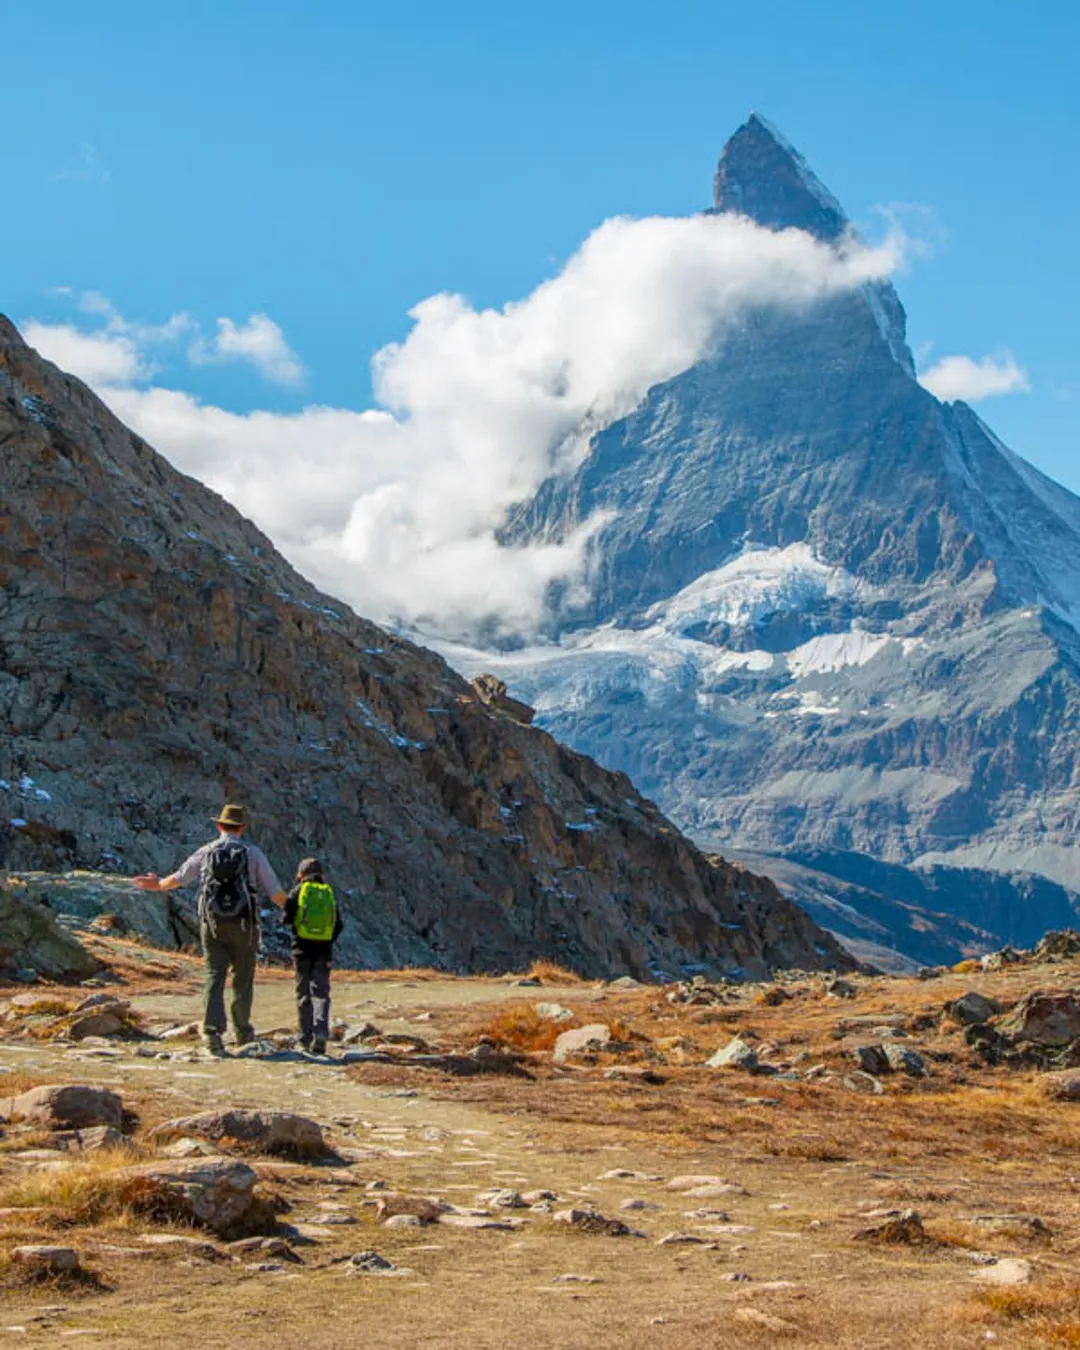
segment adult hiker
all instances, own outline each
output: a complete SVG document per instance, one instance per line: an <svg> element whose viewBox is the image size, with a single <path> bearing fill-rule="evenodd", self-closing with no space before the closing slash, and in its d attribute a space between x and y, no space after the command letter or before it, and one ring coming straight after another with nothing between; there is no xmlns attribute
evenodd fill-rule
<svg viewBox="0 0 1080 1350"><path fill-rule="evenodd" d="M330 1031L330 986L333 946L344 925L332 887L327 882L325 869L315 857L304 858L297 868L296 886L287 895L283 917L292 934L292 950L300 1041L303 1049L320 1055L325 1053Z"/></svg>
<svg viewBox="0 0 1080 1350"><path fill-rule="evenodd" d="M255 1039L251 1018L256 964L259 942L259 892L264 893L275 905L283 906L286 898L282 887L263 851L243 837L247 823L243 806L227 803L215 821L219 835L194 852L175 872L163 878L152 872L133 879L142 891L167 892L199 882L198 912L202 945L206 964L204 995L203 1037L207 1048L217 1055L223 1053L226 1018L224 990L227 977L232 970L231 1018L236 1044L241 1047Z"/></svg>

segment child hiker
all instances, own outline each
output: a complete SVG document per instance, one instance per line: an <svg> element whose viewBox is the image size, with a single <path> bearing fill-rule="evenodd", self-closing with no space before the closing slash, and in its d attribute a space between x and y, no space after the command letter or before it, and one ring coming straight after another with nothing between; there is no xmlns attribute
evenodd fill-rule
<svg viewBox="0 0 1080 1350"><path fill-rule="evenodd" d="M288 893L284 909L284 921L292 931L292 947L300 1038L303 1050L324 1054L330 1031L330 977L334 942L340 934L343 924L332 887L326 881L323 867L316 858L306 858L299 865L296 876L297 885Z"/></svg>

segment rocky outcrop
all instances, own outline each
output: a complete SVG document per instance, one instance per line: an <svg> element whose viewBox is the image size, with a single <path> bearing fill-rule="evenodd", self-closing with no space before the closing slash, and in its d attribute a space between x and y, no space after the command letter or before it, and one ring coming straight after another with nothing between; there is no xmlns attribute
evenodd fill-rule
<svg viewBox="0 0 1080 1350"><path fill-rule="evenodd" d="M21 869L168 872L212 831L208 821L224 799L243 800L254 821L253 833L287 880L300 857L317 852L337 884L347 919L340 955L348 962L501 971L543 956L592 975L647 974L695 963L715 972L758 974L773 966L829 967L850 964L845 953L768 882L696 851L623 774L608 772L490 704L436 656L358 618L300 578L262 534L213 493L180 474L123 425L81 384L40 359L3 320L0 339L0 865Z"/></svg>
<svg viewBox="0 0 1080 1350"><path fill-rule="evenodd" d="M0 883L0 977L10 977L25 972L56 980L79 980L92 976L98 969L98 962L73 936L58 925L55 914L48 908Z"/></svg>

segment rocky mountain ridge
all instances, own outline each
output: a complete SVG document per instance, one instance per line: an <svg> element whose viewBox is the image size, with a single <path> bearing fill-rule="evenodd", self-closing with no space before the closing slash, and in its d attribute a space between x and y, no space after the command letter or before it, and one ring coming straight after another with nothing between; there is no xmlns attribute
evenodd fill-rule
<svg viewBox="0 0 1080 1350"><path fill-rule="evenodd" d="M597 519L588 599L553 611L554 642L500 656L451 653L463 670L484 659L563 740L632 775L692 836L770 855L855 854L909 867L953 867L958 895L968 868L973 907L986 871L1018 878L1004 928L1035 942L1042 917L1029 907L1032 874L1057 888L1053 906L1073 905L1080 890L1080 635L1080 500L1009 451L967 405L940 402L917 382L897 291L884 281L824 300L807 310L764 309L720 337L705 360L651 391L632 414L599 432L576 472L547 481L507 524L508 539L561 540L587 519ZM714 212L739 211L772 228L800 228L830 243L851 229L843 210L794 149L763 119L754 115L727 143L716 174Z"/></svg>
<svg viewBox="0 0 1080 1350"><path fill-rule="evenodd" d="M212 831L208 819L226 797L243 799L254 817L254 833L286 881L300 856L318 851L344 895L348 924L341 952L347 963L498 971L544 957L595 975L669 973L691 966L738 976L780 965L826 968L850 966L848 955L763 879L697 852L623 774L606 771L486 700L437 657L358 618L302 580L258 530L213 493L182 475L121 424L86 387L37 356L5 319L0 322L0 865L15 869L169 870Z"/></svg>

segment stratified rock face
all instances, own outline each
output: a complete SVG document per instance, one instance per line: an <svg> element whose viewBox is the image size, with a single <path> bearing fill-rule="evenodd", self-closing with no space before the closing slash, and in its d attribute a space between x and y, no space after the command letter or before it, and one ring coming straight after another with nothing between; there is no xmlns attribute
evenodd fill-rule
<svg viewBox="0 0 1080 1350"><path fill-rule="evenodd" d="M700 963L711 969L757 973L772 965L847 965L847 955L766 881L698 854L622 774L607 772L486 702L438 657L362 621L302 580L257 530L214 494L182 475L118 422L84 386L43 361L0 319L0 866L168 872L213 831L208 819L226 799L245 802L260 841L287 884L299 859L315 852L327 862L348 919L340 951L346 962L502 970L545 956L598 976Z"/></svg>
<svg viewBox="0 0 1080 1350"><path fill-rule="evenodd" d="M966 405L941 403L918 384L906 342L904 313L892 286L881 282L801 311L769 308L725 335L706 361L650 392L633 414L598 434L575 474L547 482L506 527L511 539L560 538L589 516L607 520L596 535L592 591L583 608L556 616L561 652L464 661L465 668L495 671L561 739L628 773L699 839L769 853L858 853L895 863L948 865L1036 873L1080 890L1080 684L1080 501L1010 452ZM740 211L773 228L798 227L832 242L849 226L838 204L779 134L755 116L728 142L716 176L716 211Z"/></svg>

